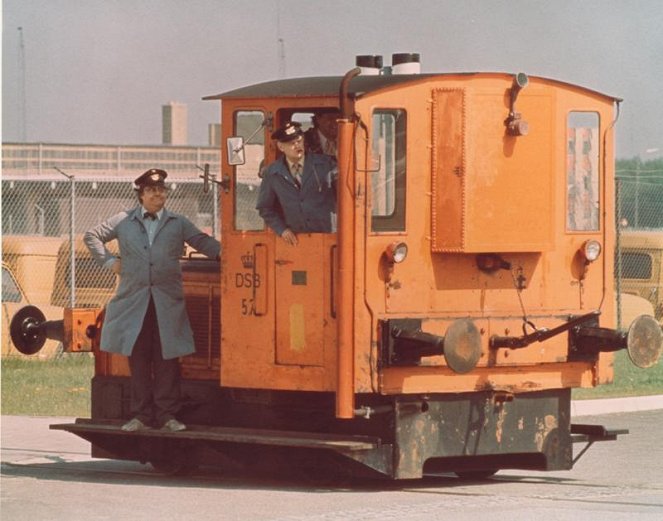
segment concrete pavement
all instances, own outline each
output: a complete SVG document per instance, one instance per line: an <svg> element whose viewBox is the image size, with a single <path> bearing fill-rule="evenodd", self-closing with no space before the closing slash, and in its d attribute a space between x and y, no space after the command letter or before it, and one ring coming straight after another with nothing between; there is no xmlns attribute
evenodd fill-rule
<svg viewBox="0 0 663 521"><path fill-rule="evenodd" d="M638 396L591 400L573 400L571 406L571 411L572 417L608 414L624 412L631 412L663 409L663 395L652 395L648 396Z"/></svg>

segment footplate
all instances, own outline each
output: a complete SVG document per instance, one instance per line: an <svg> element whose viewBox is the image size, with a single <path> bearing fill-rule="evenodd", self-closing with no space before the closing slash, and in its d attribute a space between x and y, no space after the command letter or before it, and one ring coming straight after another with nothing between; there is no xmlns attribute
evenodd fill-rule
<svg viewBox="0 0 663 521"><path fill-rule="evenodd" d="M120 430L122 422L110 421L96 421L85 419L78 419L72 424L58 424L50 425L51 430L64 430L90 440L94 440L95 436L117 436L125 439L134 438L167 438L179 440L190 440L233 443L271 445L297 447L330 449L342 452L362 451L380 448L381 442L379 438L353 435L351 436L289 431L263 430L221 427L195 426L189 426L187 430L178 432L155 429L127 432Z"/></svg>
<svg viewBox="0 0 663 521"><path fill-rule="evenodd" d="M393 445L373 436L330 434L311 432L189 425L186 430L177 432L155 429L149 429L131 432L121 430L122 421L106 420L77 419L76 423L51 425L50 429L70 432L92 443L92 456L97 457L172 464L175 457L180 459L174 463L185 463L189 465L213 464L217 457L222 456L238 461L254 462L258 460L270 461L272 457L287 454L287 460L315 461L313 454L325 460L331 459L352 460L381 475L393 476Z"/></svg>
<svg viewBox="0 0 663 521"><path fill-rule="evenodd" d="M574 465L595 442L610 441L615 441L618 436L629 434L629 429L609 429L600 425L578 424L571 424L571 438L573 443L587 443L587 445L577 454L573 460Z"/></svg>

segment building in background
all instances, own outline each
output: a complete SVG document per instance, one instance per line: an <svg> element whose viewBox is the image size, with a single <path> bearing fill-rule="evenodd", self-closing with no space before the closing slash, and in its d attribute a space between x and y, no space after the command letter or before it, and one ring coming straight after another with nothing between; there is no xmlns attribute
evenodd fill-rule
<svg viewBox="0 0 663 521"><path fill-rule="evenodd" d="M208 142L209 146L214 146L218 147L221 143L221 124L216 123L208 124Z"/></svg>
<svg viewBox="0 0 663 521"><path fill-rule="evenodd" d="M168 171L168 185L170 189L169 209L186 215L200 227L210 231L217 224L214 193L216 185L207 193L203 193L203 182L200 177L205 164L209 164L209 171L214 177L220 174L220 147L195 147L171 145L138 146L60 144L50 143L2 143L2 234L58 236L70 234L72 199L75 198L75 233L82 233L105 218L123 209L132 207L137 203L132 181L149 168L159 168Z"/></svg>
<svg viewBox="0 0 663 521"><path fill-rule="evenodd" d="M188 141L187 112L187 105L182 103L172 102L162 106L162 142L166 145L186 145Z"/></svg>

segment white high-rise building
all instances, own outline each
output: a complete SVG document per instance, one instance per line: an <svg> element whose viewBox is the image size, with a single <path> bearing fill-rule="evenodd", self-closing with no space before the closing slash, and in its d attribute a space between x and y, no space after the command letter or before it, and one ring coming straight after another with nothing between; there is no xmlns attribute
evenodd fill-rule
<svg viewBox="0 0 663 521"><path fill-rule="evenodd" d="M208 146L219 146L221 142L221 125L217 123L208 124Z"/></svg>
<svg viewBox="0 0 663 521"><path fill-rule="evenodd" d="M162 106L163 144L176 145L187 145L188 140L187 129L187 105L182 103L171 102Z"/></svg>

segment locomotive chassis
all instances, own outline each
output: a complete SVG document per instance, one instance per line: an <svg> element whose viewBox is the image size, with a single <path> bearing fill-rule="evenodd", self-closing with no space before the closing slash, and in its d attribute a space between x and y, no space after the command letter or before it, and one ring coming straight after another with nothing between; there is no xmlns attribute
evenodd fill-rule
<svg viewBox="0 0 663 521"><path fill-rule="evenodd" d="M570 424L570 389L513 394L488 391L483 392L382 397L364 395L366 416L349 421L338 420L333 412L334 394L304 393L220 388L209 382L184 381L182 386L185 397L182 418L190 426L186 432L172 433L154 429L129 433L119 429L128 413L129 382L127 378L97 376L92 380L92 419L79 419L73 424L56 424L50 428L71 432L91 442L93 457L151 462L159 471L180 472L202 465L212 465L235 469L255 468L269 473L277 469L304 469L318 473L417 480L427 473L452 472L464 477L489 476L501 469L568 470L584 452L573 458L572 443L614 440L628 430L607 430L600 426Z"/></svg>

